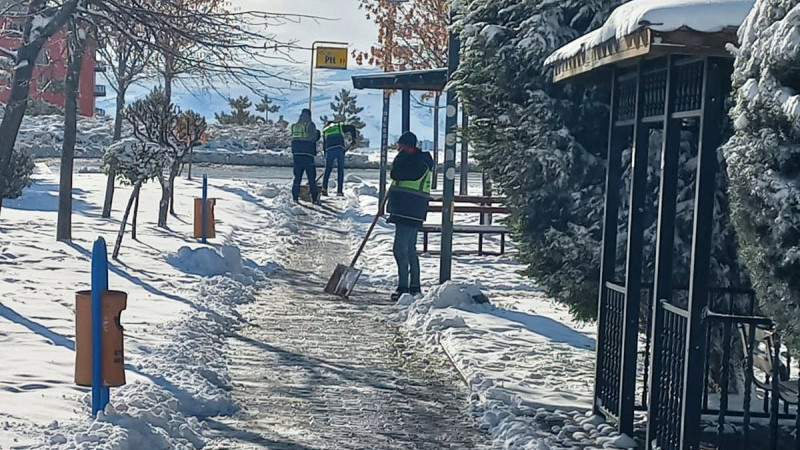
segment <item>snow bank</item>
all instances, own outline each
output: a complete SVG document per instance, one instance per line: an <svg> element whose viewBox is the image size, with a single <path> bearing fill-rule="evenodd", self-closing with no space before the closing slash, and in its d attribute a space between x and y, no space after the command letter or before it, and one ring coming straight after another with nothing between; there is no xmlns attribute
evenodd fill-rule
<svg viewBox="0 0 800 450"><path fill-rule="evenodd" d="M602 27L567 44L553 53L546 59L545 64L549 65L567 59L613 38L620 39L644 27L657 31L668 32L685 27L700 32L717 32L730 27L739 27L752 9L755 0L632 0L616 8Z"/></svg>
<svg viewBox="0 0 800 450"><path fill-rule="evenodd" d="M243 272L243 264L240 252L238 248L226 245L221 247L219 251L208 247L192 248L184 246L180 248L176 254L167 256L167 262L179 269L187 273L204 276L223 275L227 273L235 275Z"/></svg>

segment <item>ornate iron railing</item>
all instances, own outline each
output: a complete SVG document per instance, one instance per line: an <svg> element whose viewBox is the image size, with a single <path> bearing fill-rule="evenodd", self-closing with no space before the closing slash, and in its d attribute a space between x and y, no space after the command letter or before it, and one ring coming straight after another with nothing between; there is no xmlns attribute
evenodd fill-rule
<svg viewBox="0 0 800 450"><path fill-rule="evenodd" d="M609 419L618 420L620 412L620 389L623 346L625 291L624 287L607 281L605 287L604 302L599 311L599 320L605 325L600 331L603 335L601 340L604 344L604 349L598 349L599 355L598 363L600 366L598 371L599 377L596 381L596 402Z"/></svg>
<svg viewBox="0 0 800 450"><path fill-rule="evenodd" d="M662 342L662 351L660 355L653 355L654 358L661 358L661 372L655 375L655 382L659 383L659 396L657 400L659 404L655 439L657 448L664 450L680 450L682 406L687 333L688 335L688 311L670 304L665 300L660 300L657 306L663 310L664 320L660 335Z"/></svg>

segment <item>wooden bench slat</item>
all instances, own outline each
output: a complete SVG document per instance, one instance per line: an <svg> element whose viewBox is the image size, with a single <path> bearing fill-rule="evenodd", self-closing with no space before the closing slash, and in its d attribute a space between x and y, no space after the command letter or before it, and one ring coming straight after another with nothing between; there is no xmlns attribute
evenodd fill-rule
<svg viewBox="0 0 800 450"><path fill-rule="evenodd" d="M506 197L494 197L472 196L467 196L456 195L454 198L454 202L471 203L481 204L506 203ZM443 200L443 196L439 195L432 195L428 198L433 202L441 203Z"/></svg>
<svg viewBox="0 0 800 450"><path fill-rule="evenodd" d="M457 224L453 226L454 232L463 233L477 233L494 234L507 233L507 227L500 225L459 225ZM440 233L442 229L441 225L437 224L423 224L421 231L432 233Z"/></svg>
<svg viewBox="0 0 800 450"><path fill-rule="evenodd" d="M468 206L454 205L454 213L469 213L492 214L507 214L507 211L505 207L493 206ZM428 211L435 213L441 213L443 208L441 205L430 205Z"/></svg>

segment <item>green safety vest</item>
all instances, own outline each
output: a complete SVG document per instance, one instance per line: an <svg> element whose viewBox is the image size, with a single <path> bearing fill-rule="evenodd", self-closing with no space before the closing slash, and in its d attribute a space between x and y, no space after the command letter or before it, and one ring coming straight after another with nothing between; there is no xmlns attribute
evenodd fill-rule
<svg viewBox="0 0 800 450"><path fill-rule="evenodd" d="M408 219L420 222L424 222L427 216L431 186L432 172L427 168L425 172L418 180L404 180L402 181L394 180L389 190L387 210L391 215Z"/></svg>
<svg viewBox="0 0 800 450"><path fill-rule="evenodd" d="M340 123L333 123L329 124L323 128L323 136L327 138L337 135L344 135L344 132Z"/></svg>
<svg viewBox="0 0 800 450"><path fill-rule="evenodd" d="M309 139L307 128L307 123L294 123L291 128L291 135L292 139Z"/></svg>

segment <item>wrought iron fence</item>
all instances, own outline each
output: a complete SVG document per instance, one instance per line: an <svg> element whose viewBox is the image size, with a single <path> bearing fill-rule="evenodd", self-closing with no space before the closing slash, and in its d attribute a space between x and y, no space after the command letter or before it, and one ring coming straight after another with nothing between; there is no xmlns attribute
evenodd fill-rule
<svg viewBox="0 0 800 450"><path fill-rule="evenodd" d="M654 376L654 382L659 384L658 398L659 408L657 409L655 442L657 447L663 450L680 450L681 425L686 345L688 330L688 310L672 305L665 300L660 300L657 307L663 309L663 327L660 331L660 336L662 340L662 350L660 355L653 355L654 358L661 358L661 371Z"/></svg>
<svg viewBox="0 0 800 450"><path fill-rule="evenodd" d="M596 397L595 401L607 417L613 420L618 420L620 412L620 393L621 371L623 352L623 345L625 294L625 287L607 281L605 288L604 300L599 312L599 320L604 326L598 331L603 334L599 340L604 343L603 348L598 350L599 377L596 381Z"/></svg>

